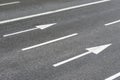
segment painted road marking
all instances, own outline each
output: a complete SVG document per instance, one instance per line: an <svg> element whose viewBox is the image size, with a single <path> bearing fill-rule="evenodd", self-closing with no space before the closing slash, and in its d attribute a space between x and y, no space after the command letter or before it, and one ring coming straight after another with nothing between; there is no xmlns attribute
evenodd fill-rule
<svg viewBox="0 0 120 80"><path fill-rule="evenodd" d="M104 50L111 45L113 44L107 44L105 45L98 46L96 47L86 48L87 51L88 49L88 51L82 54L76 56L63 61L57 63L53 65L53 67L57 67L64 64L79 58L92 53L97 54L98 54Z"/></svg>
<svg viewBox="0 0 120 80"><path fill-rule="evenodd" d="M16 4L20 3L20 1L16 1L12 2L0 4L0 7L3 6Z"/></svg>
<svg viewBox="0 0 120 80"><path fill-rule="evenodd" d="M78 33L74 33L74 34L69 35L59 38L52 40L39 44L28 47L21 49L23 51L29 50L35 48L45 45L55 42L69 38L74 36L78 35Z"/></svg>
<svg viewBox="0 0 120 80"><path fill-rule="evenodd" d="M22 17L15 18L7 20L0 21L0 24L5 24L6 23L13 22L17 21L31 18L41 16L55 13L69 10L78 8L87 6L101 3L111 1L109 0L100 0L102 1L98 1L84 4L80 5L78 5L70 7L60 9L46 12L37 14L30 15Z"/></svg>
<svg viewBox="0 0 120 80"><path fill-rule="evenodd" d="M37 25L36 27L42 30L50 27L57 24L58 23L51 23L53 24L41 25Z"/></svg>
<svg viewBox="0 0 120 80"><path fill-rule="evenodd" d="M104 80L113 80L119 77L120 77L120 72L116 74Z"/></svg>
<svg viewBox="0 0 120 80"><path fill-rule="evenodd" d="M118 21L114 21L106 24L104 25L107 26L115 24L120 22L120 20L116 20Z"/></svg>
<svg viewBox="0 0 120 80"><path fill-rule="evenodd" d="M8 34L3 35L3 37L13 36L14 35L23 33L31 31L38 29L41 29L42 30L52 26L56 24L57 23L52 23L50 24L41 25L34 27L36 28L33 28L21 31Z"/></svg>

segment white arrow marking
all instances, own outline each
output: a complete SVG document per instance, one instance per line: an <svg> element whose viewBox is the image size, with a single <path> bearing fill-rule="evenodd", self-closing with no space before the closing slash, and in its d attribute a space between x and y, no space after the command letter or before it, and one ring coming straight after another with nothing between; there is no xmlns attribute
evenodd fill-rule
<svg viewBox="0 0 120 80"><path fill-rule="evenodd" d="M8 5L17 4L21 2L19 1L14 1L16 2L12 2L0 4L0 6L4 6Z"/></svg>
<svg viewBox="0 0 120 80"><path fill-rule="evenodd" d="M52 26L58 24L56 23L51 23L53 24L41 25L35 26L38 28L42 30Z"/></svg>
<svg viewBox="0 0 120 80"><path fill-rule="evenodd" d="M120 72L116 74L104 80L113 80L119 77L120 77Z"/></svg>
<svg viewBox="0 0 120 80"><path fill-rule="evenodd" d="M120 22L120 20L116 20L118 21L114 21L106 24L104 25L107 26L115 24Z"/></svg>
<svg viewBox="0 0 120 80"><path fill-rule="evenodd" d="M59 38L52 40L39 44L32 46L21 49L23 51L24 51L38 47L49 44L55 42L65 39L78 35L78 33L74 33L74 34L69 35Z"/></svg>
<svg viewBox="0 0 120 80"><path fill-rule="evenodd" d="M84 4L80 5L78 5L74 6L61 9L50 11L42 13L30 15L22 17L15 18L7 20L0 21L0 24L3 24L16 21L27 19L40 16L51 14L55 13L69 10L78 8L87 6L101 3L111 1L109 0L100 0L102 1L98 1Z"/></svg>
<svg viewBox="0 0 120 80"><path fill-rule="evenodd" d="M32 31L38 29L42 29L40 30L47 28L56 24L57 23L52 23L50 24L41 25L34 27L36 28L33 28L21 31L8 34L3 35L3 37L13 36L14 35L27 32Z"/></svg>
<svg viewBox="0 0 120 80"><path fill-rule="evenodd" d="M61 62L59 62L53 65L53 67L57 67L64 64L79 58L92 53L97 54L98 54L111 45L113 44L106 44L108 45L103 45L95 47L90 48L86 48L87 51L88 49L88 51L82 54L76 56L68 59Z"/></svg>

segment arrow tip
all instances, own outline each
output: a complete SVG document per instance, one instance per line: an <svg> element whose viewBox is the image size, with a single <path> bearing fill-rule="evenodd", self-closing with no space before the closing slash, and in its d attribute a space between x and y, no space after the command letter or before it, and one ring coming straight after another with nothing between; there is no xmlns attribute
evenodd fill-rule
<svg viewBox="0 0 120 80"><path fill-rule="evenodd" d="M42 30L54 25L58 24L56 23L51 23L51 24L39 25L35 26L38 28Z"/></svg>
<svg viewBox="0 0 120 80"><path fill-rule="evenodd" d="M112 45L113 44L105 44L107 45L95 46L97 47L86 48L86 51L87 49L90 53L91 52L95 54L98 54L104 50L108 47Z"/></svg>

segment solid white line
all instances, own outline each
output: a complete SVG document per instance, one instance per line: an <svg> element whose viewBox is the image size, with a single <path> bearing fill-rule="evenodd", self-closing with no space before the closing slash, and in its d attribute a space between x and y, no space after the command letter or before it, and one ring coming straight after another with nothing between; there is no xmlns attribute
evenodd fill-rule
<svg viewBox="0 0 120 80"><path fill-rule="evenodd" d="M120 72L116 74L104 80L113 80L119 77L120 77Z"/></svg>
<svg viewBox="0 0 120 80"><path fill-rule="evenodd" d="M9 5L16 4L20 3L20 1L14 1L16 2L12 2L0 4L0 7L3 6Z"/></svg>
<svg viewBox="0 0 120 80"><path fill-rule="evenodd" d="M39 44L28 47L21 49L23 51L29 50L34 48L38 47L49 44L55 42L65 39L78 35L78 33L75 33L73 34L59 38L52 40Z"/></svg>
<svg viewBox="0 0 120 80"><path fill-rule="evenodd" d="M52 66L57 67L64 64L74 60L84 56L91 53L91 52L88 51L88 52L81 54L76 56L63 61L57 63Z"/></svg>
<svg viewBox="0 0 120 80"><path fill-rule="evenodd" d="M100 0L102 1L98 1L84 4L80 5L78 5L74 6L61 9L50 11L42 13L30 15L28 16L20 17L7 20L0 21L0 25L1 24L12 22L21 20L35 17L46 15L55 13L69 10L73 9L87 6L101 3L111 1L109 0Z"/></svg>
<svg viewBox="0 0 120 80"><path fill-rule="evenodd" d="M6 37L18 34L23 33L34 30L39 29L37 27L35 28L33 28L21 31L13 33L3 35L3 37Z"/></svg>
<svg viewBox="0 0 120 80"><path fill-rule="evenodd" d="M106 24L104 25L107 26L118 23L120 22L120 20L116 20L118 21L114 21Z"/></svg>

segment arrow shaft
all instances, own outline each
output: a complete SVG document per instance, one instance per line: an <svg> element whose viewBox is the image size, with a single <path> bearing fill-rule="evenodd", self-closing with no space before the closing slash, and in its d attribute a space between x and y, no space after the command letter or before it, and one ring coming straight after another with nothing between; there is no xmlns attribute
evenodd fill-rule
<svg viewBox="0 0 120 80"><path fill-rule="evenodd" d="M6 37L18 34L27 32L32 31L40 28L35 28L37 27L33 28L21 31L8 34L3 35L3 37Z"/></svg>
<svg viewBox="0 0 120 80"><path fill-rule="evenodd" d="M56 67L62 65L69 62L79 58L89 54L92 52L87 51L89 52L86 52L82 54L78 55L68 59L57 63L52 66Z"/></svg>

